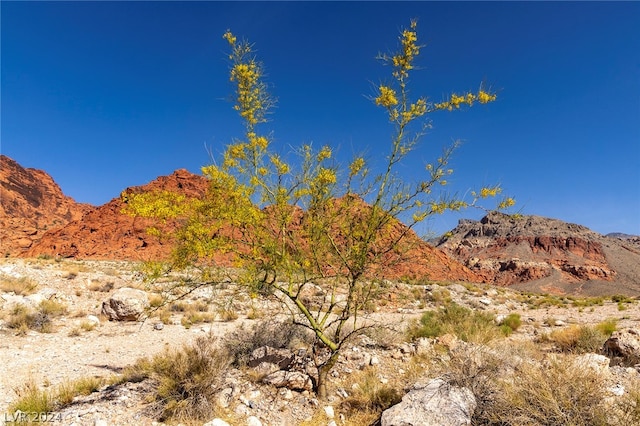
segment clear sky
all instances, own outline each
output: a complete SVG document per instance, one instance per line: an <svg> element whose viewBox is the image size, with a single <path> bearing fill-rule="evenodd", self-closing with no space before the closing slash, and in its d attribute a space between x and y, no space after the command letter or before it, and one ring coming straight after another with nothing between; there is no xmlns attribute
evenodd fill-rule
<svg viewBox="0 0 640 426"><path fill-rule="evenodd" d="M117 196L125 187L144 184L181 167L196 173L210 161L208 150L218 153L235 137L241 137L242 126L229 100L233 89L228 80L227 46L221 35L228 29L254 42L278 103L268 127L281 150L305 142L331 145L345 158L365 150L372 159L383 154L391 132L384 112L370 102L374 86L389 79L389 70L374 59L377 54L395 48L400 29L417 17L420 42L426 45L418 61L422 69L412 77L412 93L437 101L454 91L476 90L481 82L498 92L498 102L461 111L431 113L433 127L418 150L402 167L408 178L418 173L455 138L465 142L454 158L450 191L462 194L470 188L498 182L515 197L522 212L579 223L601 233L622 232L640 235L640 2L353 2L1 2L1 151L24 166L46 170L70 197L99 206ZM437 234L453 228L460 217L480 218L480 212L469 211L435 218L427 229Z"/></svg>

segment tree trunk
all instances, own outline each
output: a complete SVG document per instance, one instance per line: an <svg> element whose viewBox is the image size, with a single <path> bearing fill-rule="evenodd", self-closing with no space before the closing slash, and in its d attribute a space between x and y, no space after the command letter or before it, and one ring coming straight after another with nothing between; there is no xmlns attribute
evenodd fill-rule
<svg viewBox="0 0 640 426"><path fill-rule="evenodd" d="M337 363L339 354L338 351L333 351L326 362L322 364L317 366L318 374L318 379L316 383L316 392L318 399L322 401L327 399L328 395L327 390L327 383L328 375L335 365Z"/></svg>

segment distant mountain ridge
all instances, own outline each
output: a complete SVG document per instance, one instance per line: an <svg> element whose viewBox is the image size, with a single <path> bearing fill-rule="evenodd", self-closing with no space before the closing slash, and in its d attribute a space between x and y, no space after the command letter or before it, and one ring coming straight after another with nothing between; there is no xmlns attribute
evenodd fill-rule
<svg viewBox="0 0 640 426"><path fill-rule="evenodd" d="M562 293L609 294L619 292L629 294L640 294L640 246L633 239L623 240L603 236L581 225L568 223L555 219L532 216L509 215L492 211L479 221L461 220L458 226L436 243L437 247L445 251L493 284L514 286L527 290Z"/></svg>
<svg viewBox="0 0 640 426"><path fill-rule="evenodd" d="M514 216L492 212L479 221L461 220L457 227L430 245L409 231L406 238L407 250L380 273L391 279L408 278L430 280L485 282L532 291L574 294L616 294L640 295L640 238L617 233L604 236L579 225L537 216ZM99 207L78 203L64 194L50 176L42 171L24 168L4 155L0 160L0 247L5 255L31 257L43 255L80 258L136 260L151 260L166 257L172 249L172 242L149 235L145 229L157 223L150 219L130 217L122 212L125 205L121 196ZM192 197L201 197L206 193L208 183L205 178L182 169L168 176L161 176L146 185L127 188L123 193L166 190ZM396 223L393 232L403 233L404 225ZM368 208L365 202L354 206L358 209ZM166 223L167 228L176 227L178 223ZM297 220L305 220L303 211Z"/></svg>

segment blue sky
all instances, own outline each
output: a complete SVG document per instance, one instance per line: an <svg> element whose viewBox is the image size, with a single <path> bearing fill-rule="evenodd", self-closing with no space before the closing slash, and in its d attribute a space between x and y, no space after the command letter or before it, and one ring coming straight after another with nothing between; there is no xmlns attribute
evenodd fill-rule
<svg viewBox="0 0 640 426"><path fill-rule="evenodd" d="M24 166L46 170L75 200L100 205L117 196L125 187L142 184L181 167L196 172L210 161L207 150L218 153L243 130L229 100L233 89L228 80L227 45L221 36L227 29L254 42L278 103L268 127L281 150L305 142L332 145L343 159L365 150L371 158L383 155L391 130L382 111L368 100L377 84L389 80L389 70L374 59L377 54L395 48L400 29L417 17L420 43L426 44L417 63L422 67L412 78L412 93L437 101L454 91L476 90L482 82L498 92L498 102L457 112L432 113L432 127L421 146L401 168L407 178L415 176L455 138L465 141L451 164L455 170L449 190L461 194L478 185L500 183L517 201L522 213L552 217L590 227L596 231L640 234L640 2L579 3L575 2L353 2L1 2L1 151ZM468 211L434 218L422 231L440 233L452 228L461 217L480 218L481 212Z"/></svg>

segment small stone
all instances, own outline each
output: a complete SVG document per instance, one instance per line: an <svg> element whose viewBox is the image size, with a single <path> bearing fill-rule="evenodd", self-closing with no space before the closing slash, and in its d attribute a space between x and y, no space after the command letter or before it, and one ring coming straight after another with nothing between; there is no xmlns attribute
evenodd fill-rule
<svg viewBox="0 0 640 426"><path fill-rule="evenodd" d="M86 320L90 323L95 325L99 325L100 324L100 320L97 316L93 315L87 315Z"/></svg>
<svg viewBox="0 0 640 426"><path fill-rule="evenodd" d="M480 298L479 301L482 304L487 306L491 305L492 302L491 299L485 298Z"/></svg>
<svg viewBox="0 0 640 426"><path fill-rule="evenodd" d="M613 395L620 396L624 395L625 391L625 387L620 384L617 384L609 388L609 392L613 394Z"/></svg>
<svg viewBox="0 0 640 426"><path fill-rule="evenodd" d="M216 418L211 421L203 425L204 426L230 426L228 423L221 419L217 418Z"/></svg>
<svg viewBox="0 0 640 426"><path fill-rule="evenodd" d="M262 422L256 417L255 416L251 416L247 418L247 426L262 426Z"/></svg>
<svg viewBox="0 0 640 426"><path fill-rule="evenodd" d="M376 356L371 356L370 363L371 366L374 366L380 364L380 361L378 357Z"/></svg>
<svg viewBox="0 0 640 426"><path fill-rule="evenodd" d="M161 323L158 323L154 324L154 330L163 330L164 328L164 324L160 322Z"/></svg>
<svg viewBox="0 0 640 426"><path fill-rule="evenodd" d="M331 406L325 406L324 409L326 415L329 419L333 419L335 415L334 408Z"/></svg>

